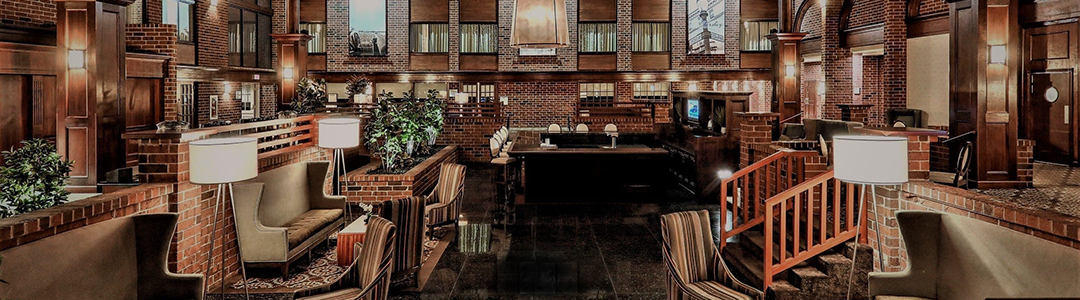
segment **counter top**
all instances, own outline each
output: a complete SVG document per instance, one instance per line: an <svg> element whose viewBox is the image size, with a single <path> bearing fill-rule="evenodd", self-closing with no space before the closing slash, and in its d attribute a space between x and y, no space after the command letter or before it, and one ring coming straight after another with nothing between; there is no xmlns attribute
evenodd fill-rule
<svg viewBox="0 0 1080 300"><path fill-rule="evenodd" d="M668 152L662 148L654 147L656 148L641 144L618 144L615 149L602 148L606 145L582 145L562 146L556 149L544 149L540 148L539 144L521 144L515 143L512 147L508 154L515 156L534 154L610 154L633 155L664 155Z"/></svg>
<svg viewBox="0 0 1080 300"><path fill-rule="evenodd" d="M949 133L947 131L923 128L905 127L862 127L853 129L856 132L869 135L890 136L900 136L904 137L919 136L929 136L931 142L935 142L942 137L947 137Z"/></svg>

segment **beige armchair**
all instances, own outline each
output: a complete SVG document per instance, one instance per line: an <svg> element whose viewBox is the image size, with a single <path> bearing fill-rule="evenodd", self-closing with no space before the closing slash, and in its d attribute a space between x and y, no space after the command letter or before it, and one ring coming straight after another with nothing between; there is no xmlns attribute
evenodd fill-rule
<svg viewBox="0 0 1080 300"><path fill-rule="evenodd" d="M0 274L9 284L4 285L4 298L25 300L48 299L147 299L180 300L203 299L203 276L194 274L175 274L167 271L168 252L178 218L176 214L148 214L120 218L102 222L71 230L26 244L0 251L3 261L0 265Z"/></svg>
<svg viewBox="0 0 1080 300"><path fill-rule="evenodd" d="M346 288L327 292L331 286L317 287L296 292L298 296L317 294L309 297L300 298L300 300L320 300L353 299L378 300L388 299L388 294L390 281L389 274L393 261L396 238L396 227L389 221L381 217L373 216L367 225L367 230L364 245L358 243L353 246L359 248L353 253L358 253L357 257L346 271L340 283Z"/></svg>
<svg viewBox="0 0 1080 300"><path fill-rule="evenodd" d="M419 281L409 277L416 275L420 268L422 263L424 221L423 214L425 200L423 196L416 196L408 198L382 202L379 213L381 217L391 221L397 227L398 232L395 250L395 257L391 271L393 281L408 279L415 286Z"/></svg>
<svg viewBox="0 0 1080 300"><path fill-rule="evenodd" d="M733 277L722 258L713 240L711 222L707 210L670 213L661 216L661 227L663 252L669 275L668 288L668 300L695 299L726 299L761 300L765 296L761 291L739 281Z"/></svg>
<svg viewBox="0 0 1080 300"><path fill-rule="evenodd" d="M315 246L324 241L342 226L345 196L326 196L324 188L329 162L309 162L293 164L262 173L251 181L234 184L233 203L238 241L242 260L251 268L270 267L280 268L282 276L288 277L288 266L307 253Z"/></svg>
<svg viewBox="0 0 1080 300"><path fill-rule="evenodd" d="M452 224L457 228L458 224L458 217L462 201L465 182L465 174L466 168L464 165L449 163L443 163L440 167L440 173L438 182L432 192L427 196L425 209L426 223L429 237L435 227Z"/></svg>
<svg viewBox="0 0 1080 300"><path fill-rule="evenodd" d="M1080 298L1080 251L993 224L963 216L921 211L902 211L895 214L907 249L909 265L907 270L890 273L873 272L869 274L869 294L872 299L884 300L893 299L983 300L990 298L1004 299L1013 298Z"/></svg>

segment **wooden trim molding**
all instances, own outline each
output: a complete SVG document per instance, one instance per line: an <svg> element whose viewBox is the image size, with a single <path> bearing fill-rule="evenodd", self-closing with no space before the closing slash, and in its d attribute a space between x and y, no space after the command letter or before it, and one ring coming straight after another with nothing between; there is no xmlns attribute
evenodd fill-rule
<svg viewBox="0 0 1080 300"><path fill-rule="evenodd" d="M949 33L949 16L947 11L939 13L915 17L909 17L907 20L907 25L908 27L907 34L908 39Z"/></svg>
<svg viewBox="0 0 1080 300"><path fill-rule="evenodd" d="M876 23L847 30L840 33L842 46L847 48L871 45L884 43L884 23Z"/></svg>
<svg viewBox="0 0 1080 300"><path fill-rule="evenodd" d="M56 46L49 46L14 43L0 42L0 74L33 75L56 75Z"/></svg>
<svg viewBox="0 0 1080 300"><path fill-rule="evenodd" d="M344 82L353 76L363 75L373 82L541 82L564 81L595 82L610 82L614 81L627 82L686 81L743 80L771 80L772 76L769 70L730 70L726 71L651 71L623 72L586 72L582 71L568 72L417 72L376 72L372 73L356 72L312 72L307 75L313 78L323 78L330 82Z"/></svg>

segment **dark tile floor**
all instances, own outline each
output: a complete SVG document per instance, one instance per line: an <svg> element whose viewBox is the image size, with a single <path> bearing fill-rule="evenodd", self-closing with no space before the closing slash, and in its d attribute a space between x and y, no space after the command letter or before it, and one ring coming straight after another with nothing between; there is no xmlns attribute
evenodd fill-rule
<svg viewBox="0 0 1080 300"><path fill-rule="evenodd" d="M495 203L492 196L491 169L485 164L468 165L467 177L459 237L441 258L423 290L417 293L392 293L393 299L665 299L666 268L662 259L658 215L665 212L716 207L694 203L688 194L677 189L666 192L665 199L635 203L523 204L516 206L515 223L508 226L494 225Z"/></svg>
<svg viewBox="0 0 1080 300"><path fill-rule="evenodd" d="M1001 189L979 190L979 192L1003 198L1030 208L1055 212L1080 218L1080 168L1048 163L1034 163L1034 187L1022 189Z"/></svg>

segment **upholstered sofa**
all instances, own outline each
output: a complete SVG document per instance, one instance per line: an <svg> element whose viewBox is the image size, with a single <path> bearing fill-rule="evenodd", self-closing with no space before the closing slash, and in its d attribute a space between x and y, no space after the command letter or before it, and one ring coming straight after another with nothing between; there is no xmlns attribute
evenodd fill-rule
<svg viewBox="0 0 1080 300"><path fill-rule="evenodd" d="M254 180L234 184L233 206L241 257L249 268L279 267L283 276L287 277L289 265L320 243L326 241L330 235L342 227L345 196L327 196L324 188L329 162L309 162L288 165L260 174Z"/></svg>
<svg viewBox="0 0 1080 300"><path fill-rule="evenodd" d="M203 276L192 274L174 274L167 271L167 255L177 219L176 214L149 214L120 218L102 222L75 229L26 244L0 251L3 261L0 265L0 278L9 283L0 285L0 294L5 299L33 300L38 299L100 299L105 300L128 299L152 299L179 300L202 299Z"/></svg>
<svg viewBox="0 0 1080 300"><path fill-rule="evenodd" d="M918 211L901 211L896 216L907 250L909 265L906 271L890 273L873 272L869 274L869 295L876 300L916 300L920 299L963 300L1034 298L1080 298L1080 250L1075 249L972 218L957 215Z"/></svg>
<svg viewBox="0 0 1080 300"><path fill-rule="evenodd" d="M781 126L781 140L804 140L817 141L820 134L825 141L831 141L833 136L849 134L856 128L865 126L860 122L852 122L839 120L819 119L814 119L808 118L802 120L802 123L786 123Z"/></svg>

